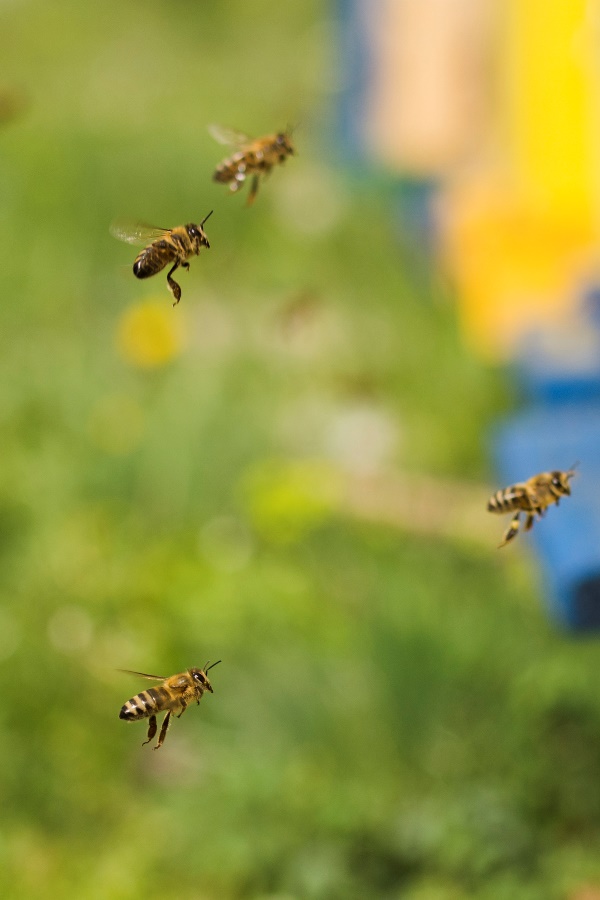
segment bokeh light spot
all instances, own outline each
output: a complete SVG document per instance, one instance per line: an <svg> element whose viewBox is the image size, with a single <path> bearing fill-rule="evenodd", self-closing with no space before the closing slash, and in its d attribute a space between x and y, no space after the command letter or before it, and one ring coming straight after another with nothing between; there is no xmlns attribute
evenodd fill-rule
<svg viewBox="0 0 600 900"><path fill-rule="evenodd" d="M183 334L180 315L172 309L166 297L163 301L148 301L136 304L123 313L118 324L116 340L120 353L127 362L136 367L148 369L164 366L180 354L183 346Z"/></svg>

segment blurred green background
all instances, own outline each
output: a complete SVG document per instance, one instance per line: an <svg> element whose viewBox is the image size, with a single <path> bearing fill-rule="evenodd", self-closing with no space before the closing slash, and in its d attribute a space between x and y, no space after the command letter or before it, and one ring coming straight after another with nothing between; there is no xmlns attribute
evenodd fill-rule
<svg viewBox="0 0 600 900"><path fill-rule="evenodd" d="M574 897L582 886L600 882L600 708L597 644L564 637L545 619L532 566L520 546L496 555L503 521L486 534L487 429L512 401L502 375L485 369L462 348L449 298L393 227L389 183L352 176L341 169L333 125L339 78L332 6L316 0L141 3L16 0L0 5L0 87L21 111L0 130L1 327L0 610L0 803L0 895L7 898L160 898L164 900L394 898L417 900ZM379 522L347 508L344 486L399 474L415 485L425 475L455 486L457 497L481 484L481 539ZM163 275L141 283L130 274L135 250L110 238L110 220L126 216L169 226L202 219L213 208L207 230L212 246L181 275L182 304L173 311ZM172 726L163 750L141 747L146 725L118 721L121 703L146 685L114 670L120 666L168 675L219 658L224 662L210 674L216 691ZM272 174L251 210L209 176L224 152L206 133L211 121L258 135L294 124L298 156Z"/></svg>

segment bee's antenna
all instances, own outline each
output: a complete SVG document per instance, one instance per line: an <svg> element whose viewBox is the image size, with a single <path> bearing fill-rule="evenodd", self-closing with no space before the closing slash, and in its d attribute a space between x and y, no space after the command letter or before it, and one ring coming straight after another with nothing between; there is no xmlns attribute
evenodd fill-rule
<svg viewBox="0 0 600 900"><path fill-rule="evenodd" d="M567 473L568 478L569 477L573 477L576 473L575 469L576 470L579 466L580 465L580 461L578 460L572 465Z"/></svg>
<svg viewBox="0 0 600 900"><path fill-rule="evenodd" d="M205 674L212 668L221 662L221 660L218 660L218 661L209 666L209 661L207 661L203 670Z"/></svg>
<svg viewBox="0 0 600 900"><path fill-rule="evenodd" d="M212 215L213 211L212 209L202 221L200 224L201 229L205 223L210 216Z"/></svg>

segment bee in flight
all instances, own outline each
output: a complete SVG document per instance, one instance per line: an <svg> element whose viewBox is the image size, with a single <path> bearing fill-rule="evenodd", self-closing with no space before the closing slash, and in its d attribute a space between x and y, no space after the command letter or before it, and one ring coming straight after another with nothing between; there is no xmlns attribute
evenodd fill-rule
<svg viewBox="0 0 600 900"><path fill-rule="evenodd" d="M212 210L199 225L192 223L170 229L165 229L139 224L113 223L110 230L114 237L132 244L144 244L148 245L137 255L133 265L133 273L140 279L148 278L158 273L169 264L173 264L167 275L168 286L175 299L173 306L179 303L181 296L181 287L171 276L179 266L189 271L189 257L199 254L201 247L211 248L208 239L203 229L205 223L212 214Z"/></svg>
<svg viewBox="0 0 600 900"><path fill-rule="evenodd" d="M544 515L547 508L554 503L558 505L561 497L571 495L569 480L575 475L575 466L569 470L545 472L534 476L527 481L515 484L497 492L489 499L487 507L488 511L499 514L516 511L503 537L500 547L505 545L515 537L519 530L521 511L525 514L524 531L531 530L536 515L540 518Z"/></svg>
<svg viewBox="0 0 600 900"><path fill-rule="evenodd" d="M253 203L257 193L261 176L269 174L275 165L283 163L287 157L295 153L289 130L253 139L242 133L216 125L209 125L209 133L220 143L238 148L235 153L218 164L213 175L214 181L230 185L230 192L236 192L241 189L247 177L253 176L247 203L248 207Z"/></svg>
<svg viewBox="0 0 600 900"><path fill-rule="evenodd" d="M203 669L191 668L184 672L167 678L129 670L119 670L145 678L163 683L139 693L125 702L120 711L119 717L127 721L136 721L145 718L149 719L147 739L142 746L153 739L157 730L157 714L166 710L157 744L154 749L158 749L164 742L172 714L179 718L190 704L194 702L199 703L205 691L214 692L206 673L221 661L220 660L210 665L206 663Z"/></svg>

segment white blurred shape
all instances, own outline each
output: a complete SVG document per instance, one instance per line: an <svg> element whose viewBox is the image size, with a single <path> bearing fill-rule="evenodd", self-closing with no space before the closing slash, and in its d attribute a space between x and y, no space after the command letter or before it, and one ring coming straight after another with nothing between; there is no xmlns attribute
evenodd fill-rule
<svg viewBox="0 0 600 900"><path fill-rule="evenodd" d="M387 411L373 404L363 402L338 410L332 417L325 435L325 448L328 456L336 461L344 470L361 475L371 475L383 470L391 460L397 448L400 436L398 425Z"/></svg>

